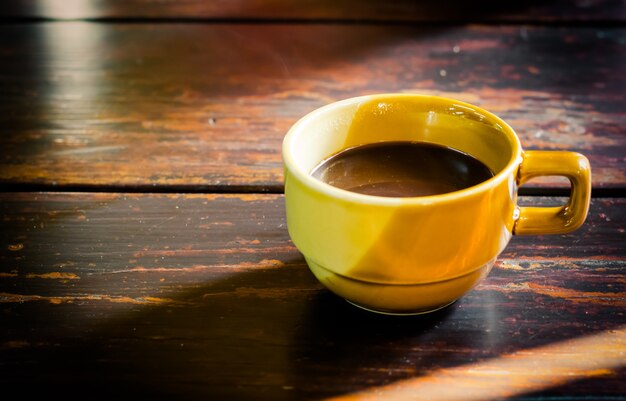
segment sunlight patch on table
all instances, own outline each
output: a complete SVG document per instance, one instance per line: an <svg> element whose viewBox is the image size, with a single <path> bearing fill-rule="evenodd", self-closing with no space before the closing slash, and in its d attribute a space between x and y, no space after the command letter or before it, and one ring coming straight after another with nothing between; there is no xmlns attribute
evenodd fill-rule
<svg viewBox="0 0 626 401"><path fill-rule="evenodd" d="M404 401L417 400L441 401L445 400L464 401L486 401L506 398L554 387L576 380L613 374L615 370L626 365L626 325L616 329L535 348L522 350L496 358L472 364L437 370L426 376L401 381L385 386L370 388L358 393L341 396L326 400L332 401L400 400Z"/></svg>

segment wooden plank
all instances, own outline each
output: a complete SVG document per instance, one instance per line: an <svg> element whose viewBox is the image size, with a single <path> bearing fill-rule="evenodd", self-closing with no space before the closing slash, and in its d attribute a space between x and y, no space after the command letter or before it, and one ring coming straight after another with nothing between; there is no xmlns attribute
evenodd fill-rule
<svg viewBox="0 0 626 401"><path fill-rule="evenodd" d="M338 99L377 92L414 92L444 95L479 104L505 118L519 132L524 146L531 149L568 149L582 151L592 160L594 188L624 188L626 184L626 144L624 140L626 77L621 67L626 63L626 29L522 27L518 26L439 28L321 25L141 25L77 23L0 26L0 183L70 186L116 186L125 192L127 188L180 186L218 190L234 186L281 190L282 176L280 149L283 136L298 118L318 107ZM553 180L534 185L553 186L559 182Z"/></svg>
<svg viewBox="0 0 626 401"><path fill-rule="evenodd" d="M487 279L459 302L438 314L411 318L396 318L359 311L320 287L287 237L282 195L8 194L0 194L0 310L3 328L0 332L0 382L4 389L19 390L24 397L43 392L51 397L63 395L64 399L132 399L141 398L290 400L315 399L377 389L399 381L433 377L459 371L476 386L491 386L505 370L484 368L506 362L508 354L532 364L533 358L568 361L583 350L572 346L595 334L597 345L624 332L626 297L626 233L626 199L594 199L588 221L581 229L570 235L514 238ZM522 400L557 399L611 399L623 396L626 371L600 358L601 347L576 358L595 363L592 372L568 365L540 374L541 379L524 376L542 367L527 369L508 386L513 395L531 392ZM558 203L564 199L535 198L523 200L544 205Z"/></svg>
<svg viewBox="0 0 626 401"><path fill-rule="evenodd" d="M545 2L536 1L519 3L488 1L478 5L458 0L446 2L404 0L389 2L370 0L333 1L329 0L299 2L279 0L264 1L260 0L212 1L193 0L179 1L172 0L92 1L28 0L22 0L18 2L0 2L0 17L58 18L138 18L195 19L199 18L222 19L279 19L334 20L417 21L438 21L447 22L472 21L626 21L626 6L622 0L584 0L570 1L564 0Z"/></svg>

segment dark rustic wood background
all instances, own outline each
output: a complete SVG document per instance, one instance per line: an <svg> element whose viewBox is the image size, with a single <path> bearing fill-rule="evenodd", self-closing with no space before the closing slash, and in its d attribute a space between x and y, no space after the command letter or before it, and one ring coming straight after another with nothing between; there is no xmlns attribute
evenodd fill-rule
<svg viewBox="0 0 626 401"><path fill-rule="evenodd" d="M142 22L152 19L162 19L167 22L178 19L189 21L211 19L216 21L247 20L256 23L265 22L269 20L291 20L298 19L310 23L333 20L342 23L367 21L412 22L416 21L466 24L473 22L525 22L538 23L563 21L569 24L577 22L599 22L613 24L626 20L626 11L622 0L530 0L518 3L487 0L470 3L459 0L452 0L448 2L401 0L382 2L375 0L302 0L298 2L290 2L282 0L218 0L209 2L201 0L113 0L106 1L89 0L20 0L0 4L0 15L11 22L17 19L47 19L54 20L72 18L95 20L112 19L116 20L136 19Z"/></svg>
<svg viewBox="0 0 626 401"><path fill-rule="evenodd" d="M27 400L43 396L68 399L193 399L316 400L370 390L452 368L463 369L472 385L488 387L502 371L476 378L475 365L520 352L545 352L540 347L595 334L623 332L626 321L626 130L626 2L603 0L505 2L361 1L57 1L0 2L0 385ZM287 235L282 194L281 140L292 123L312 109L335 100L363 94L394 91L436 94L459 98L495 111L517 130L526 149L572 149L588 155L593 169L593 199L588 221L580 230L566 236L514 237L488 278L454 306L431 316L399 319L362 312L325 291L315 280ZM531 401L626 400L626 357L621 365L582 372L566 366L560 373L572 379L533 386L532 372L511 379L511 393L489 398ZM525 204L558 204L568 192L562 180L547 178L522 188ZM564 346L554 354L578 352ZM626 344L614 350L626 355Z"/></svg>

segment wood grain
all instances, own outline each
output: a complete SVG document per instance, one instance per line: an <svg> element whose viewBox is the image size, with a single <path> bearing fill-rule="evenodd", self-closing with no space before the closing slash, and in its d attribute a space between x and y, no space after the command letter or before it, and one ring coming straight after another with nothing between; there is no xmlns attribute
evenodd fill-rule
<svg viewBox="0 0 626 401"><path fill-rule="evenodd" d="M67 22L0 26L0 183L7 185L82 186L111 186L121 191L150 187L216 190L280 190L282 185L281 140L291 125L306 113L334 100L370 93L402 91L444 95L475 103L500 115L517 130L525 147L535 149L570 149L589 155L593 169L594 188L624 188L626 184L624 94L626 90L626 30L615 28L550 28L515 26L430 28L357 25L248 25L104 24ZM555 186L560 182L552 180L528 185Z"/></svg>
<svg viewBox="0 0 626 401"><path fill-rule="evenodd" d="M507 2L490 0L475 2L456 0L446 2L402 0L383 2L372 0L316 0L285 1L281 0L223 0L213 1L191 0L180 1L172 0L126 0L101 1L21 0L17 2L0 2L0 17L62 18L138 18L195 19L199 18L222 19L251 19L255 20L274 19L403 21L441 21L450 22L475 21L624 21L626 17L626 6L622 0L575 0Z"/></svg>
<svg viewBox="0 0 626 401"><path fill-rule="evenodd" d="M546 356L545 349L567 351L565 341L619 330L626 322L624 312L626 305L626 200L614 198L594 199L586 225L571 235L514 238L487 279L459 302L438 314L412 318L393 318L359 311L321 288L288 238L281 195L197 195L0 193L0 312L3 320L0 335L0 384L6 390L19 390L23 398L42 394L67 399L135 399L139 398L297 400L338 396L453 369L471 373L474 366L488 366L503 355ZM595 399L612 399L624 396L625 369L599 367L582 380L548 381L548 387L518 387L532 392L522 400ZM564 202L557 198L526 198L522 201L544 205ZM500 373L486 370L482 383L487 384Z"/></svg>

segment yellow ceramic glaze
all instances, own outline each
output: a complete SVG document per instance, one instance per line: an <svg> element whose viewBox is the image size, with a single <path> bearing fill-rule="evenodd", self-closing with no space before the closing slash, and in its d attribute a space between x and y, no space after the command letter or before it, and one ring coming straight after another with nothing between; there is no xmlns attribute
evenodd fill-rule
<svg viewBox="0 0 626 401"><path fill-rule="evenodd" d="M574 230L582 225L588 212L591 187L590 166L586 157L574 152L546 151L526 151L523 156L524 160L518 174L518 180L520 185L534 177L550 175L561 175L567 177L570 181L572 190L569 201L564 207L520 207L520 216L514 228L514 234L557 234L569 232Z"/></svg>
<svg viewBox="0 0 626 401"><path fill-rule="evenodd" d="M303 254L316 277L333 292L362 307L388 313L419 313L436 309L451 303L469 290L488 273L496 258L507 244L512 234L562 233L573 230L584 222L589 202L590 186L589 165L583 156L569 152L523 152L515 132L503 121L487 111L459 101L438 97L404 94L385 94L350 99L327 105L305 116L292 127L282 144L285 170L285 194L288 229L293 242ZM441 195L409 198L394 198L363 195L336 188L317 180L310 175L312 169L329 156L350 147L382 141L423 141L452 147L478 158L495 172L494 177L480 184L463 190ZM517 186L525 180L540 175L565 175L572 181L573 193L570 202L562 208L517 208Z"/></svg>

